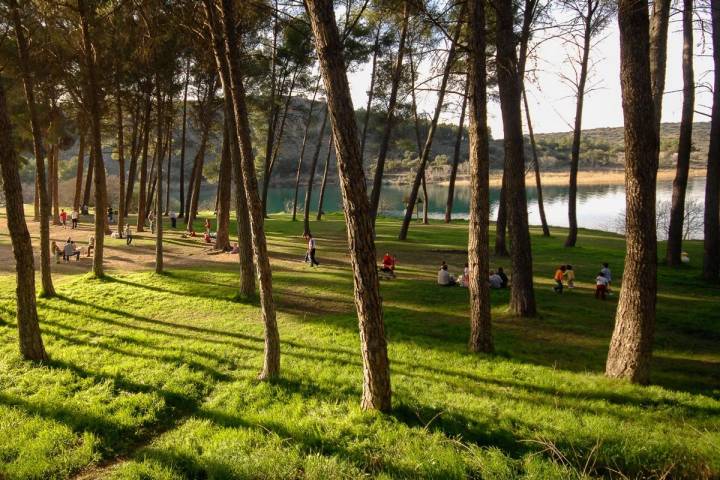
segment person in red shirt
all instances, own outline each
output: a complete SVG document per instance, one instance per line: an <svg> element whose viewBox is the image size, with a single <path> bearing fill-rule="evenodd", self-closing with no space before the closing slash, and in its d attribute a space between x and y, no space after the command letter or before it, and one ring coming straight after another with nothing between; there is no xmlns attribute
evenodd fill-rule
<svg viewBox="0 0 720 480"><path fill-rule="evenodd" d="M389 252L386 252L383 258L382 263L381 271L388 274L393 277L396 277L394 272L396 264L396 257L390 255Z"/></svg>
<svg viewBox="0 0 720 480"><path fill-rule="evenodd" d="M554 279L557 284L553 288L556 293L561 294L563 293L563 280L566 270L566 265L561 265L556 271L554 275Z"/></svg>
<svg viewBox="0 0 720 480"><path fill-rule="evenodd" d="M64 209L62 209L59 215L60 221L63 227L66 228L67 214Z"/></svg>

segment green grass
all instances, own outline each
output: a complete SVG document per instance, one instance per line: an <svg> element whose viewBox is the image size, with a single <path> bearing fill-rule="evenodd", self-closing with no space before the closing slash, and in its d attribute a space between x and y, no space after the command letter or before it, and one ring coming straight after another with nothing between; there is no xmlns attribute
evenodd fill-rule
<svg viewBox="0 0 720 480"><path fill-rule="evenodd" d="M270 384L254 380L262 365L262 327L258 305L233 301L238 276L233 265L176 270L169 260L165 276L144 272L116 274L99 281L84 275L68 275L56 280L59 298L38 300L41 323L51 362L41 365L21 361L17 355L13 276L0 276L0 479L66 478L84 470L94 477L127 479L232 478L481 478L485 479L627 477L714 478L720 476L720 289L699 280L700 242L686 244L693 265L677 270L660 267L657 329L650 387L637 387L602 376L618 296L603 303L592 298L592 281L602 261L610 262L616 279L621 276L624 242L621 236L582 230L577 249L563 249L560 229L548 240L533 231L538 319L516 319L507 314L507 291L492 291L493 324L497 353L493 356L468 354L467 290L435 287L436 266L444 259L458 272L465 260L467 224L412 226L409 242L394 241L399 225L396 220L379 219L378 248L399 255L399 279L381 283L392 371L393 411L385 416L359 410L362 376L343 217L332 215L312 229L318 240L320 268L312 270L302 263L301 225L279 215L266 223L273 260L275 293L282 346L282 376ZM575 265L579 287L560 297L551 291L553 267L561 262ZM507 259L492 259L492 267L508 266Z"/></svg>

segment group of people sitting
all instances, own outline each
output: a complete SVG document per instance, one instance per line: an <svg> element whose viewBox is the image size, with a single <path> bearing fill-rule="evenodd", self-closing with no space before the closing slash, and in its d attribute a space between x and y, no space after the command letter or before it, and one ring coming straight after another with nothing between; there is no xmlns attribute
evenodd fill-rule
<svg viewBox="0 0 720 480"><path fill-rule="evenodd" d="M62 258L62 261L68 262L73 256L76 257L76 261L79 261L81 253L81 249L77 247L74 241L69 237L61 248L55 240L51 244L51 251L58 264ZM91 256L94 249L95 238L92 234L88 239L87 253L87 257Z"/></svg>
<svg viewBox="0 0 720 480"><path fill-rule="evenodd" d="M605 300L610 291L610 287L612 280L612 274L608 263L603 263L601 268L595 279L596 288L595 293L595 298ZM557 294L562 294L564 289L563 280L567 279L567 288L574 289L575 272L572 265L560 265L556 270L554 276L555 285L553 289Z"/></svg>
<svg viewBox="0 0 720 480"><path fill-rule="evenodd" d="M469 287L470 275L469 264L465 263L462 275L458 278L449 273L447 262L443 261L437 275L437 283L441 286L459 286L467 288ZM509 280L502 267L499 267L497 271L491 270L488 279L489 285L491 289L502 289L507 288L509 284Z"/></svg>

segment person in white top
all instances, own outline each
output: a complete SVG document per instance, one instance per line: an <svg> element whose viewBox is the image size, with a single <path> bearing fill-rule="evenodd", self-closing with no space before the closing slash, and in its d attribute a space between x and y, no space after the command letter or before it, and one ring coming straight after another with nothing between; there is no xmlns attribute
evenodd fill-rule
<svg viewBox="0 0 720 480"><path fill-rule="evenodd" d="M501 289L503 284L503 282L502 277L495 272L496 271L491 271L490 273L489 280L489 284L491 289Z"/></svg>
<svg viewBox="0 0 720 480"><path fill-rule="evenodd" d="M78 226L78 222L79 214L76 208L71 213L71 229L76 229Z"/></svg>
<svg viewBox="0 0 720 480"><path fill-rule="evenodd" d="M311 267L319 266L319 262L315 259L316 246L316 242L311 233L309 233L304 236L308 240L307 247L307 251L306 258L310 260Z"/></svg>
<svg viewBox="0 0 720 480"><path fill-rule="evenodd" d="M443 286L452 286L456 285L455 277L449 274L447 264L443 263L439 271L438 270L437 281L438 285Z"/></svg>
<svg viewBox="0 0 720 480"><path fill-rule="evenodd" d="M607 293L610 293L610 287L612 283L612 274L608 263L603 263L603 266L600 271L607 281L607 284L606 289Z"/></svg>

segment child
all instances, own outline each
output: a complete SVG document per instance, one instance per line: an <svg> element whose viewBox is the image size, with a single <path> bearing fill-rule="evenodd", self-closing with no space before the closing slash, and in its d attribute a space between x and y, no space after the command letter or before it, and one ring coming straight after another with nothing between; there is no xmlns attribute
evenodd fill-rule
<svg viewBox="0 0 720 480"><path fill-rule="evenodd" d="M62 209L59 215L60 219L60 221L64 229L66 228L67 214L64 209Z"/></svg>
<svg viewBox="0 0 720 480"><path fill-rule="evenodd" d="M566 271L566 265L561 265L556 271L554 275L554 279L557 285L552 288L557 294L562 294L563 290L563 281L564 275Z"/></svg>
<svg viewBox="0 0 720 480"><path fill-rule="evenodd" d="M575 274L572 265L567 265L566 270L567 285L569 289L573 289L574 287Z"/></svg>
<svg viewBox="0 0 720 480"><path fill-rule="evenodd" d="M603 267L601 268L601 272L607 281L606 287L606 291L609 295L610 291L610 288L612 280L612 276L610 268L608 263L603 263Z"/></svg>
<svg viewBox="0 0 720 480"><path fill-rule="evenodd" d="M607 278L606 278L601 270L596 278L596 287L595 298L598 299L606 300L607 287L609 283Z"/></svg>
<svg viewBox="0 0 720 480"><path fill-rule="evenodd" d="M126 243L128 246L131 245L132 241L132 235L131 231L130 226L129 224L126 224L124 228L124 235L126 239Z"/></svg>
<svg viewBox="0 0 720 480"><path fill-rule="evenodd" d="M88 240L87 253L86 257L90 257L93 252L95 245L95 236L91 235Z"/></svg>

